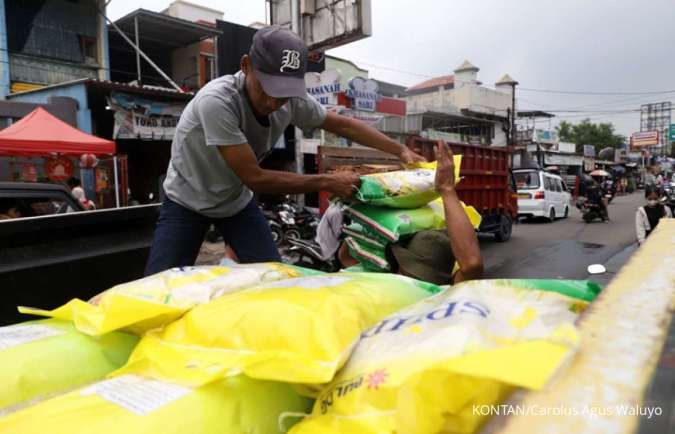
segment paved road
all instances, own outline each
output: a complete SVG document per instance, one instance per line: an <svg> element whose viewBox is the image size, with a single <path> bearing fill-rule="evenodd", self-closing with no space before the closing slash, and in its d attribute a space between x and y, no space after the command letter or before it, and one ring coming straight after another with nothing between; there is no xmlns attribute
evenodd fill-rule
<svg viewBox="0 0 675 434"><path fill-rule="evenodd" d="M491 236L480 236L480 242L486 268L486 277L583 279L588 277L587 266L594 263L610 264L615 272L627 260L634 247L630 247L635 241L634 215L636 210L644 201L643 191L631 195L616 197L610 205L609 210L611 221L606 224L598 221L588 224L583 221L577 208L572 208L568 218L549 223L543 220L535 220L514 225L513 236L508 242L500 243L493 240Z"/></svg>

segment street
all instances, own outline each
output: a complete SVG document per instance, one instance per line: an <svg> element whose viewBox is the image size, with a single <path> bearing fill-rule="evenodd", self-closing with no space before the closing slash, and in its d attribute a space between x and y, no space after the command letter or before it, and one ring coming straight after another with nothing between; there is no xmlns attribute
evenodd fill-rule
<svg viewBox="0 0 675 434"><path fill-rule="evenodd" d="M609 278L627 260L634 248L630 246L636 243L634 219L636 209L644 203L644 195L641 190L630 195L615 197L609 207L610 223L603 223L598 220L588 224L582 220L580 212L572 206L569 218L557 220L553 223L543 220L524 221L514 226L512 238L504 243L497 243L490 235L480 235L480 241L485 267L486 278L547 278L584 279L588 277L587 266L596 262L607 266Z"/></svg>

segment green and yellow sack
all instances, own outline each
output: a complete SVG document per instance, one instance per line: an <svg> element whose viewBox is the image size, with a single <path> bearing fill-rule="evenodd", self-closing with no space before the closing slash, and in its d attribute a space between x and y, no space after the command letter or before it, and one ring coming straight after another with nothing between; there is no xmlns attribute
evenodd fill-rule
<svg viewBox="0 0 675 434"><path fill-rule="evenodd" d="M533 290L491 281L469 281L456 286L387 317L363 333L348 362L335 378L318 396L312 414L292 430L292 434L329 434L333 433L392 434L470 433L476 431L486 419L478 412L473 411L475 405L497 405L517 387L541 389L556 372L574 354L578 344L578 336L574 324L579 312L587 303L555 292Z"/></svg>
<svg viewBox="0 0 675 434"><path fill-rule="evenodd" d="M439 196L435 189L436 162L429 163L419 163L404 170L364 175L360 177L360 186L355 196L357 200L371 205L395 208L417 208L425 205ZM456 183L460 180L459 174L462 159L461 155L454 155Z"/></svg>
<svg viewBox="0 0 675 434"><path fill-rule="evenodd" d="M238 291L265 282L276 281L301 276L302 269L279 263L262 263L225 266L204 266L175 268L131 282L118 285L94 297L89 303L75 298L63 306L50 311L24 307L18 309L23 313L45 316L72 321L79 330L90 335L100 335L116 330L124 330L140 335L151 329L163 326L179 318L193 307L228 293Z"/></svg>
<svg viewBox="0 0 675 434"><path fill-rule="evenodd" d="M376 248L361 242L356 239L348 236L345 241L351 256L362 264L365 270L377 272L385 272L391 270L391 266L386 257L385 248Z"/></svg>
<svg viewBox="0 0 675 434"><path fill-rule="evenodd" d="M135 375L126 375L97 383L76 391L56 397L12 414L0 420L0 432L7 434L45 433L54 434L148 434L152 433L171 434L199 433L204 434L268 434L283 433L299 419L290 416L306 411L311 407L311 401L298 395L289 385L250 379L244 376L232 377L194 389L173 383L154 380Z"/></svg>
<svg viewBox="0 0 675 434"><path fill-rule="evenodd" d="M102 336L94 337L81 333L69 322L53 319L26 322L0 328L0 415L5 414L60 393L103 379L108 374L125 364L131 352L139 339L135 336L120 332L113 332Z"/></svg>
<svg viewBox="0 0 675 434"><path fill-rule="evenodd" d="M328 382L345 362L361 332L393 312L427 297L441 288L399 275L372 273L341 273L304 277L260 285L254 288L221 297L207 304L196 307L179 320L160 330L151 331L143 338L125 366L115 374L138 373L154 378L172 380L194 386L241 373L253 378L295 383L316 384Z"/></svg>
<svg viewBox="0 0 675 434"><path fill-rule="evenodd" d="M411 235L422 230L445 228L445 214L442 199L439 198L422 207L414 209L394 209L363 204L351 205L344 210L356 223L361 225L363 231L366 235L376 239L382 243L396 242L402 237ZM482 216L471 206L461 203L474 228L479 228Z"/></svg>

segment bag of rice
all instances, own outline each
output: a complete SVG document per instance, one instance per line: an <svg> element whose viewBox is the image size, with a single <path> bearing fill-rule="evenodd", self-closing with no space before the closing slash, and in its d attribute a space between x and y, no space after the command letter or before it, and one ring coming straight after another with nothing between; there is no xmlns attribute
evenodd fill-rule
<svg viewBox="0 0 675 434"><path fill-rule="evenodd" d="M355 196L356 200L373 205L395 208L416 208L425 205L439 196L435 189L435 176L436 162L430 163L420 163L406 170L380 173L365 175L360 177L360 186ZM461 155L454 156L456 182L459 182L460 178Z"/></svg>
<svg viewBox="0 0 675 434"><path fill-rule="evenodd" d="M243 373L252 378L298 383L316 384L329 382L338 369L343 365L360 333L384 317L439 290L437 286L398 275L371 273L342 273L305 277L265 284L240 292L229 294L204 305L197 306L179 320L169 325L163 330L152 331L145 335L130 358L128 364L115 374L138 373L154 378L175 380L188 385L200 385L216 379Z"/></svg>
<svg viewBox="0 0 675 434"><path fill-rule="evenodd" d="M385 272L391 270L391 266L386 258L385 248L378 248L367 245L351 237L346 237L345 242L348 247L351 256L362 264L365 270L380 272Z"/></svg>
<svg viewBox="0 0 675 434"><path fill-rule="evenodd" d="M535 290L556 292L576 299L588 302L593 301L602 290L601 286L593 281L583 280L538 279L499 279L491 281L496 285L513 286L525 289L535 289Z"/></svg>
<svg viewBox="0 0 675 434"><path fill-rule="evenodd" d="M97 383L76 391L56 397L12 414L0 420L0 432L7 434L45 433L56 434L89 434L93 433L110 434L184 434L188 433L211 434L266 434L283 433L299 419L285 416L308 411L312 402L298 395L289 385L250 379L244 376L232 377L194 389L173 383L154 380L135 375L126 375Z"/></svg>
<svg viewBox="0 0 675 434"><path fill-rule="evenodd" d="M88 303L75 298L63 306L50 311L20 306L19 311L23 313L45 316L73 321L78 330L91 335L99 335L120 329L141 335L148 330L162 326L176 320L194 306L205 303L224 294L253 286L263 282L276 281L303 275L302 269L279 263L262 263L225 266L203 266L174 268L134 281L118 285L96 296Z"/></svg>
<svg viewBox="0 0 675 434"><path fill-rule="evenodd" d="M445 227L445 219L443 203L441 197L422 207L414 209L393 209L362 204L353 205L346 208L345 212L357 223L361 225L364 233L369 236L374 238L383 243L396 242L403 236L410 235L422 230L433 229L439 229ZM482 216L471 206L461 203L474 228L479 228Z"/></svg>
<svg viewBox="0 0 675 434"><path fill-rule="evenodd" d="M92 382L102 380L106 375L125 364L131 352L139 339L135 336L120 332L114 332L98 337L91 337L80 332L73 327L72 323L53 319L26 322L0 328L0 410L0 415L11 412L58 393L62 393Z"/></svg>
<svg viewBox="0 0 675 434"><path fill-rule="evenodd" d="M352 224L343 228L343 233L359 242L359 244L372 248L379 249L385 249L386 245L379 240L366 234L361 224L356 223L352 223Z"/></svg>
<svg viewBox="0 0 675 434"><path fill-rule="evenodd" d="M291 430L292 434L338 433L383 434L469 433L475 431L485 419L472 409L474 405L496 405L516 387L538 389L544 386L565 361L574 354L579 339L574 325L579 307L588 303L553 292L532 290L490 281L469 281L453 287L391 315L363 333L348 362L335 378L318 396L312 414Z"/></svg>

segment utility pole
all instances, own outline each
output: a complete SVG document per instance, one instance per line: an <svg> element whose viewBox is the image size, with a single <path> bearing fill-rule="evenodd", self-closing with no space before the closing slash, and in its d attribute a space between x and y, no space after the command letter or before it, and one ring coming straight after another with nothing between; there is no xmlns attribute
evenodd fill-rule
<svg viewBox="0 0 675 434"><path fill-rule="evenodd" d="M304 40L303 36L301 6L301 0L290 0L291 16L291 30L301 37L300 38ZM303 137L302 130L294 126L295 163L296 173L300 174L304 172L304 156L301 145ZM300 206L304 206L304 195L298 193L296 200Z"/></svg>
<svg viewBox="0 0 675 434"><path fill-rule="evenodd" d="M515 90L518 82L514 80L511 85L512 85L512 90L511 94L512 94L511 117L511 131L510 138L511 142L510 145L515 147L516 141L516 126L515 121L516 117L515 96Z"/></svg>

